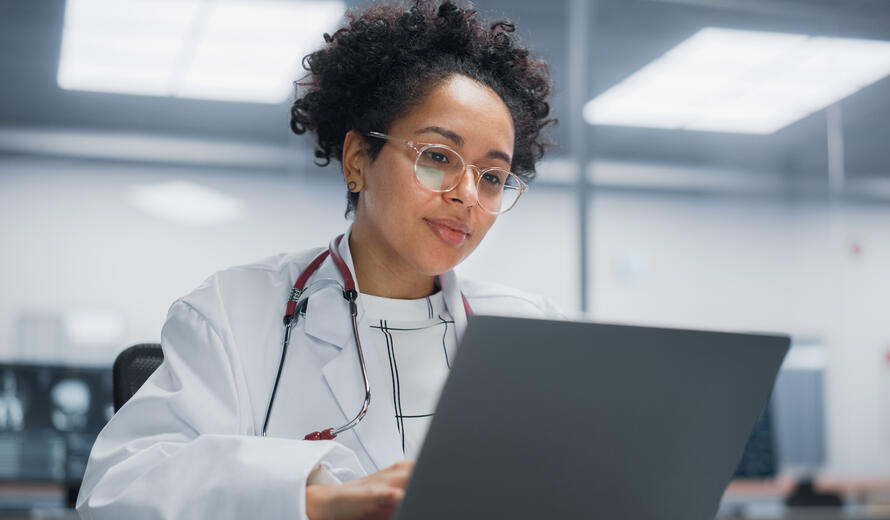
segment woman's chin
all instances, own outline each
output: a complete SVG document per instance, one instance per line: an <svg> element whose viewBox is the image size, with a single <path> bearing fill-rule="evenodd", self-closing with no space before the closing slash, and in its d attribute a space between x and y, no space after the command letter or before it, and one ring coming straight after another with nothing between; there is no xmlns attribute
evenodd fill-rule
<svg viewBox="0 0 890 520"><path fill-rule="evenodd" d="M418 264L423 272L428 275L437 276L451 270L466 258L473 249L463 248L430 248L425 251L422 257L418 258Z"/></svg>

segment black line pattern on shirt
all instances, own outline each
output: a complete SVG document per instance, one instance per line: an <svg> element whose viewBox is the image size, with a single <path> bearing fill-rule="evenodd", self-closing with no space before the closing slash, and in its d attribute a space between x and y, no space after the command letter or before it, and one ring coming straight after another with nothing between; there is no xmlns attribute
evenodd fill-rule
<svg viewBox="0 0 890 520"><path fill-rule="evenodd" d="M393 403L396 416L396 426L399 433L403 435L401 428L401 424L398 417L399 413L398 403L396 393L397 386L396 373L393 366L394 362L393 355L390 345L390 340L388 335L384 328L384 321L380 319L380 327L372 327L377 328L384 334L386 344L392 382L393 396Z"/></svg>
<svg viewBox="0 0 890 520"><path fill-rule="evenodd" d="M394 386L393 386L395 410L397 423L397 427L400 433L403 455L405 452L405 437L404 422L402 413L400 385L397 362L395 358L394 345L394 341L392 335L387 327L386 320L381 320L381 327L386 339L388 353L390 357L391 373L394 379Z"/></svg>
<svg viewBox="0 0 890 520"><path fill-rule="evenodd" d="M428 307L428 319L434 319L433 308L431 301L431 299L427 295L426 299Z"/></svg>
<svg viewBox="0 0 890 520"><path fill-rule="evenodd" d="M442 338L442 343L443 351L445 355L446 365L450 371L451 367L447 349L446 344L446 338L448 331L448 324L454 322L452 321L450 322L446 320L440 315L438 317L444 325L444 330Z"/></svg>
<svg viewBox="0 0 890 520"><path fill-rule="evenodd" d="M435 413L427 413L429 414L413 415L400 415L397 417L404 418L420 418L431 417L435 415Z"/></svg>
<svg viewBox="0 0 890 520"><path fill-rule="evenodd" d="M439 322L433 323L429 325L417 327L409 328L392 327L387 325L386 330L389 331L414 331L427 329L431 327L437 326L442 323L449 324L454 324L453 320L443 320L439 315ZM377 329L382 331L384 327L377 325L369 325L369 327L373 329Z"/></svg>

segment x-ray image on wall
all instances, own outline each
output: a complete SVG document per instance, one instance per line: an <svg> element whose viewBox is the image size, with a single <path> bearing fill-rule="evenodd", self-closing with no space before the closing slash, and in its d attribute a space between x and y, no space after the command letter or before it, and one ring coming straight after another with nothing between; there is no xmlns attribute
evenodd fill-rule
<svg viewBox="0 0 890 520"><path fill-rule="evenodd" d="M77 481L82 477L89 451L98 433L113 413L111 372L106 369L15 364L0 364L0 481Z"/></svg>

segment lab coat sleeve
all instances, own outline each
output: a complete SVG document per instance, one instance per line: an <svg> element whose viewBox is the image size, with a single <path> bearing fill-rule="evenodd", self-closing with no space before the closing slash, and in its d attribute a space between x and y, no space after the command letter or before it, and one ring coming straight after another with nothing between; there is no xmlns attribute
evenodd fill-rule
<svg viewBox="0 0 890 520"><path fill-rule="evenodd" d="M501 316L533 318L542 318L560 320L568 319L566 315L548 298L506 286L489 282L481 282L473 280L463 280L463 286L466 291L467 298L474 313Z"/></svg>
<svg viewBox="0 0 890 520"><path fill-rule="evenodd" d="M542 308L543 316L551 319L558 320L567 320L569 319L566 313L561 310L553 301L546 297L542 297Z"/></svg>
<svg viewBox="0 0 890 520"><path fill-rule="evenodd" d="M305 484L310 471L319 463L363 473L356 457L350 450L333 441L309 441L253 436L252 411L235 349L227 344L205 316L186 302L178 301L172 306L162 333L165 360L140 390L110 421L94 445L77 503L77 511L83 519L294 519L305 518Z"/></svg>

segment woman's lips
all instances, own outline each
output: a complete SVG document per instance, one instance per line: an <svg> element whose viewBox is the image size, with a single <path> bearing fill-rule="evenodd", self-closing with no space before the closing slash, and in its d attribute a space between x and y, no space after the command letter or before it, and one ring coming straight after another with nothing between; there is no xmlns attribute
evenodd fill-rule
<svg viewBox="0 0 890 520"><path fill-rule="evenodd" d="M458 222L446 220L430 219L425 219L425 221L430 227L433 232L442 240L448 244L454 246L460 246L466 239L469 234L469 231L466 226Z"/></svg>

